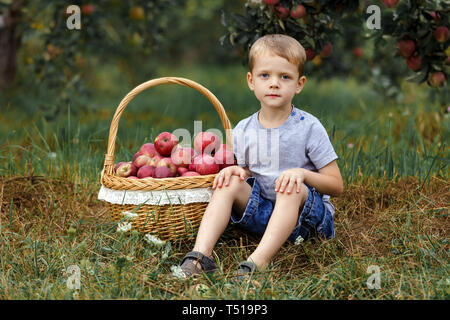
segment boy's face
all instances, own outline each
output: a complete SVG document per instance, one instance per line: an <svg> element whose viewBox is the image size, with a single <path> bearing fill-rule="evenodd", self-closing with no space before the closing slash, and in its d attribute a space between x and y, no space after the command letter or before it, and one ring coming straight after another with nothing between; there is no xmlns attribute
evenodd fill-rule
<svg viewBox="0 0 450 320"><path fill-rule="evenodd" d="M255 58L252 72L248 72L247 77L249 88L254 91L256 98L261 102L261 108L291 108L292 98L302 90L306 80L305 76L299 77L298 67L284 58L270 53L265 53Z"/></svg>

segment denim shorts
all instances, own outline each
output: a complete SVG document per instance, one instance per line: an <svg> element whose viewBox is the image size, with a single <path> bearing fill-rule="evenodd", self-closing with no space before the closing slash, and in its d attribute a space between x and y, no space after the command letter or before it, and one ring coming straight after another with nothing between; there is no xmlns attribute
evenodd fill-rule
<svg viewBox="0 0 450 320"><path fill-rule="evenodd" d="M308 195L303 208L299 215L297 224L288 239L294 243L299 236L305 241L313 238L321 239L329 239L333 238L335 234L334 229L334 223L333 216L323 203L321 194L314 189L307 186L308 191ZM260 186L254 177L250 177L246 181L252 188L252 192L244 213L239 220L236 213L232 212L231 217L231 221L236 225L248 231L259 235L263 235L267 226L275 205L272 201L261 196L260 191Z"/></svg>

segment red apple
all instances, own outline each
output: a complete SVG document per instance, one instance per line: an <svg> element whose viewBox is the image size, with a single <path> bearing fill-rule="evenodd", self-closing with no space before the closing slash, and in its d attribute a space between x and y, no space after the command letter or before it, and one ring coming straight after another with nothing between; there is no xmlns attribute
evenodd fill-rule
<svg viewBox="0 0 450 320"><path fill-rule="evenodd" d="M116 174L117 175L121 177L125 177L132 176L136 175L137 171L137 168L130 162L125 162L127 163L123 163L117 167Z"/></svg>
<svg viewBox="0 0 450 320"><path fill-rule="evenodd" d="M139 155L133 162L134 165L138 168L142 167L142 166L150 164L150 162L152 158L147 155L143 154L141 155Z"/></svg>
<svg viewBox="0 0 450 320"><path fill-rule="evenodd" d="M353 53L356 58L361 58L363 56L363 52L362 48L358 47L356 47L353 49Z"/></svg>
<svg viewBox="0 0 450 320"><path fill-rule="evenodd" d="M117 163L114 168L114 172L117 172L117 169L123 164L128 163L126 162L122 162L124 161Z"/></svg>
<svg viewBox="0 0 450 320"><path fill-rule="evenodd" d="M149 165L155 166L156 168L157 163L162 159L164 158L161 155L157 154L156 156L152 157L148 164Z"/></svg>
<svg viewBox="0 0 450 320"><path fill-rule="evenodd" d="M194 151L192 148L184 147L177 147L172 150L171 158L173 163L179 166L188 168L187 167L192 163L192 160L194 156Z"/></svg>
<svg viewBox="0 0 450 320"><path fill-rule="evenodd" d="M219 172L219 165L217 164L212 156L205 154L201 154L203 155L197 156L194 160L194 162L196 170L199 174L204 175L215 174Z"/></svg>
<svg viewBox="0 0 450 320"><path fill-rule="evenodd" d="M218 136L215 134L211 132L200 132L194 139L194 150L199 154L204 154L202 153L211 154L214 152L218 149L221 142Z"/></svg>
<svg viewBox="0 0 450 320"><path fill-rule="evenodd" d="M307 61L309 61L313 60L316 55L316 52L311 48L309 48L305 50L306 56Z"/></svg>
<svg viewBox="0 0 450 320"><path fill-rule="evenodd" d="M399 1L400 0L383 0L383 4L384 3L386 7L391 8L392 8L396 7Z"/></svg>
<svg viewBox="0 0 450 320"><path fill-rule="evenodd" d="M140 179L136 176L128 176L127 179Z"/></svg>
<svg viewBox="0 0 450 320"><path fill-rule="evenodd" d="M326 43L319 54L321 58L326 58L330 56L332 51L332 44L330 42L326 42Z"/></svg>
<svg viewBox="0 0 450 320"><path fill-rule="evenodd" d="M440 21L441 20L441 16L439 12L435 11L431 11L427 13L436 21Z"/></svg>
<svg viewBox="0 0 450 320"><path fill-rule="evenodd" d="M280 0L264 0L265 3L269 5L274 5L278 3L279 3Z"/></svg>
<svg viewBox="0 0 450 320"><path fill-rule="evenodd" d="M188 168L189 171L195 171L195 164L193 163L191 163ZM195 158L194 157L193 162L195 162Z"/></svg>
<svg viewBox="0 0 450 320"><path fill-rule="evenodd" d="M164 166L160 166L155 169L155 178L165 178L174 177L175 174L168 168L170 167Z"/></svg>
<svg viewBox="0 0 450 320"><path fill-rule="evenodd" d="M159 154L166 157L171 155L171 152L174 147L178 144L178 140L176 136L169 132L161 132L156 138L154 142L154 145L156 149Z"/></svg>
<svg viewBox="0 0 450 320"><path fill-rule="evenodd" d="M166 157L162 159L157 163L156 168L160 167L165 166L169 168L173 174L174 176L177 172L178 166L172 162L171 158L170 157Z"/></svg>
<svg viewBox="0 0 450 320"><path fill-rule="evenodd" d="M155 166L145 165L138 169L137 176L139 179L150 177L155 177Z"/></svg>
<svg viewBox="0 0 450 320"><path fill-rule="evenodd" d="M406 60L407 65L411 70L416 71L420 69L422 64L422 59L420 55L412 55Z"/></svg>
<svg viewBox="0 0 450 320"><path fill-rule="evenodd" d="M135 154L132 159L132 162L134 162L137 157L141 155L141 152L139 151L136 153Z"/></svg>
<svg viewBox="0 0 450 320"><path fill-rule="evenodd" d="M220 170L226 167L234 165L236 163L234 157L234 152L228 149L226 144L222 144L219 150L215 153L214 157L215 161L219 166Z"/></svg>
<svg viewBox="0 0 450 320"><path fill-rule="evenodd" d="M277 16L283 19L287 17L288 17L290 12L288 8L286 8L280 3L275 6L275 12Z"/></svg>
<svg viewBox="0 0 450 320"><path fill-rule="evenodd" d="M447 27L443 26L439 26L434 32L434 36L438 42L443 43L444 43L449 39L450 35L450 33Z"/></svg>
<svg viewBox="0 0 450 320"><path fill-rule="evenodd" d="M94 5L92 4L86 4L81 6L81 10L82 14L87 15L89 15L93 13L95 9Z"/></svg>
<svg viewBox="0 0 450 320"><path fill-rule="evenodd" d="M290 9L290 15L293 19L297 19L301 18L306 15L306 10L304 6L300 4L299 4L296 6L292 7L291 11Z"/></svg>
<svg viewBox="0 0 450 320"><path fill-rule="evenodd" d="M147 155L152 158L153 157L157 155L158 153L153 143L144 143L146 144L142 145L139 151L139 153Z"/></svg>
<svg viewBox="0 0 450 320"><path fill-rule="evenodd" d="M184 173L180 176L199 176L201 175L197 172L193 171L188 171Z"/></svg>
<svg viewBox="0 0 450 320"><path fill-rule="evenodd" d="M178 175L182 176L183 174L189 171L187 168L183 167L178 167L177 171Z"/></svg>
<svg viewBox="0 0 450 320"><path fill-rule="evenodd" d="M402 57L407 58L408 58L414 53L415 49L415 44L413 40L401 40L397 43L398 51L398 52Z"/></svg>
<svg viewBox="0 0 450 320"><path fill-rule="evenodd" d="M442 72L441 72L437 71L439 72L434 72L430 74L428 80L431 86L435 87L439 87L443 85L446 79L445 74Z"/></svg>

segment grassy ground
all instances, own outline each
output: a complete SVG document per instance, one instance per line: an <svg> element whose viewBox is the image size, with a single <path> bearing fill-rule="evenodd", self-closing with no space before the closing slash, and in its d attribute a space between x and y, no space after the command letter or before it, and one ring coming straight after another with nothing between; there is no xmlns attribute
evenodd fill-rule
<svg viewBox="0 0 450 320"><path fill-rule="evenodd" d="M210 278L181 280L172 275L172 269L192 246L193 240L166 242L162 247L147 243L142 235L135 232L126 235L116 232L103 203L97 200L100 172L102 168L112 113L129 88L120 87L120 75L99 70L98 95L92 96L93 111L82 114L73 109L54 122L46 122L36 110L20 112L13 106L2 105L0 119L0 299L90 299L119 298L146 299L388 299L448 299L450 290L448 251L450 186L448 180L448 117L439 113L438 108L427 103L422 87L405 85L405 98L397 103L386 101L367 87L351 81L335 80L318 83L311 79L295 103L298 107L316 115L326 127L340 158L338 163L345 181L345 192L341 198L331 200L336 207L336 238L330 241L284 246L268 271L240 284L231 281L230 275L259 242L257 238L230 227L220 240L215 251L221 271ZM131 102L120 122L116 151L116 161L128 160L141 144L152 139L158 132L183 127L192 131L192 120L203 120L203 128L220 128L219 120L206 100L191 89L170 87L156 89ZM205 85L220 99L233 123L257 110L256 100L246 88L243 68L235 67L226 69L157 70L160 75L184 76ZM66 287L72 264L81 268L80 290L75 291ZM371 279L370 266L376 266L380 272L380 289L369 289L367 281Z"/></svg>
<svg viewBox="0 0 450 320"><path fill-rule="evenodd" d="M450 182L433 177L424 190L417 179L411 178L394 183L387 180L368 179L365 183L348 185L343 196L336 200L335 240L297 245L286 244L277 255L269 270L239 284L232 282L231 275L239 263L257 246L258 238L230 227L222 237L215 250L220 272L210 277L182 280L175 277L171 268L179 264L181 258L193 245L193 240L167 242L160 247L147 243L141 234L133 232L127 235L115 231L103 204L96 200L97 186L85 187L64 180L32 177L0 178L1 221L0 250L2 254L0 265L0 298L5 299L199 299L207 298L220 299L449 299L448 240L449 221L448 208ZM68 290L67 283L71 264L80 267L80 291ZM380 271L380 289L369 289L367 282L372 273L368 271L369 266L378 266Z"/></svg>

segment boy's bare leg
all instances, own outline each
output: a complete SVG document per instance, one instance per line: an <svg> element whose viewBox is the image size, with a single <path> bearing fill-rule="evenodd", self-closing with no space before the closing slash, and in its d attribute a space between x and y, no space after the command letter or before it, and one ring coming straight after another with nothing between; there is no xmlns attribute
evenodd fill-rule
<svg viewBox="0 0 450 320"><path fill-rule="evenodd" d="M213 249L217 241L225 229L229 222L232 208L239 212L243 213L245 209L251 194L251 188L249 184L241 180L239 176L232 175L228 186L224 185L220 188L217 187L214 191L211 199L206 209L200 225L193 251L198 251L207 256L211 257Z"/></svg>
<svg viewBox="0 0 450 320"><path fill-rule="evenodd" d="M301 191L298 193L294 192L290 194L282 193L278 192L274 209L264 234L259 244L253 253L249 256L248 260L256 264L260 270L264 270L272 258L278 251L293 231L297 223L299 215L307 198L308 192L306 185L302 185Z"/></svg>

